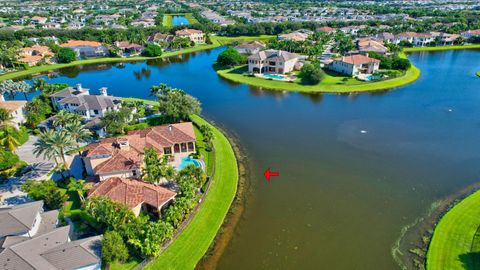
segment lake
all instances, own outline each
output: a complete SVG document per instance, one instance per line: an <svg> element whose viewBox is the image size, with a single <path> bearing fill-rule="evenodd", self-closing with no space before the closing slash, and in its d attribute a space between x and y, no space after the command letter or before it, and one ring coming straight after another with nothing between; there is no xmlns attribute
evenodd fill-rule
<svg viewBox="0 0 480 270"><path fill-rule="evenodd" d="M398 269L391 255L391 247L399 236L402 228L424 214L433 202L479 180L480 172L480 79L474 75L480 68L480 50L470 50L415 53L409 57L422 71L421 77L413 84L391 91L350 95L323 94L313 95L267 91L226 81L217 76L211 65L223 48L168 59L137 63L97 65L66 69L49 82L81 83L93 93L105 85L110 94L126 97L148 98L150 85L162 83L185 90L202 102L205 116L237 135L248 155L251 187L247 193L247 207L225 252L219 260L218 269ZM268 167L281 173L269 182L264 179L263 172Z"/></svg>
<svg viewBox="0 0 480 270"><path fill-rule="evenodd" d="M172 26L186 25L190 24L189 23L188 19L184 16L179 15L175 15L173 16L172 17Z"/></svg>

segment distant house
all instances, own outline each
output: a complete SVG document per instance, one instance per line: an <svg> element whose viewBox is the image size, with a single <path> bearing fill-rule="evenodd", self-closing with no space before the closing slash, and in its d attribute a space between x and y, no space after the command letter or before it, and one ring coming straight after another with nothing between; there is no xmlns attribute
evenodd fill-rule
<svg viewBox="0 0 480 270"><path fill-rule="evenodd" d="M200 44L205 43L205 35L203 31L194 29L190 29L186 29L177 30L175 33L175 34L177 37L188 38L196 44Z"/></svg>
<svg viewBox="0 0 480 270"><path fill-rule="evenodd" d="M289 33L285 34L282 34L278 36L278 40L282 41L283 40L300 41L304 41L308 38L309 34L301 32L296 31L294 32Z"/></svg>
<svg viewBox="0 0 480 270"><path fill-rule="evenodd" d="M416 33L414 32L403 32L396 35L394 41L395 44L398 44L403 41L408 42L413 44L414 43L414 39L416 35Z"/></svg>
<svg viewBox="0 0 480 270"><path fill-rule="evenodd" d="M474 37L480 37L480 29L475 29L477 30L469 30L461 33L461 36L466 39L468 39Z"/></svg>
<svg viewBox="0 0 480 270"><path fill-rule="evenodd" d="M109 53L108 49L100 43L98 42L93 41L73 40L69 40L69 41L60 45L62 47L70 48L73 49L79 58L80 58L103 57L108 55Z"/></svg>
<svg viewBox="0 0 480 270"><path fill-rule="evenodd" d="M51 63L53 58L54 54L50 49L48 46L34 45L34 46L22 48L19 50L18 59L19 62L27 63L29 66L33 66L39 63Z"/></svg>
<svg viewBox="0 0 480 270"><path fill-rule="evenodd" d="M32 24L37 25L41 24L45 24L47 22L48 18L37 16L33 16L30 20Z"/></svg>
<svg viewBox="0 0 480 270"><path fill-rule="evenodd" d="M136 20L131 23L131 26L137 27L141 26L146 28L149 27L154 27L155 25L155 20L153 19L141 18Z"/></svg>
<svg viewBox="0 0 480 270"><path fill-rule="evenodd" d="M41 27L44 29L59 29L61 28L61 24L60 23L52 22L48 22L50 23L46 23Z"/></svg>
<svg viewBox="0 0 480 270"><path fill-rule="evenodd" d="M434 38L438 41L443 45L445 46L448 45L453 45L457 40L457 39L461 37L461 36L457 34L440 33Z"/></svg>
<svg viewBox="0 0 480 270"><path fill-rule="evenodd" d="M336 32L336 29L331 27L325 26L323 27L317 28L316 31L318 32L331 33Z"/></svg>
<svg viewBox="0 0 480 270"><path fill-rule="evenodd" d="M266 51L261 51L248 57L248 66L249 72L258 73L271 73L284 74L293 71L298 61L299 57L297 54L279 50L264 50Z"/></svg>
<svg viewBox="0 0 480 270"><path fill-rule="evenodd" d="M158 216L161 214L161 210L165 207L175 198L176 194L175 192L157 185L148 183L135 179L129 179L118 177L112 177L96 184L93 188L89 190L88 195L90 197L94 196L107 197L114 201L127 205L137 217L142 212L152 213Z"/></svg>
<svg viewBox="0 0 480 270"><path fill-rule="evenodd" d="M383 33L376 34L375 37L376 39L384 42L393 43L395 38L395 37L392 33L386 32L381 32Z"/></svg>
<svg viewBox="0 0 480 270"><path fill-rule="evenodd" d="M156 34L149 36L147 40L148 42L157 43L157 44L161 42L171 42L174 40L175 36L173 35L160 33L156 33Z"/></svg>
<svg viewBox="0 0 480 270"><path fill-rule="evenodd" d="M430 44L435 42L435 37L430 33L416 33L416 34L413 39L413 42L414 46L418 46L421 47L430 45Z"/></svg>
<svg viewBox="0 0 480 270"><path fill-rule="evenodd" d="M19 101L15 100L7 101L3 100L3 96L0 96L0 108L2 108L9 112L10 116L12 117L12 121L14 125L17 129L19 128L21 124L25 123L26 119L26 111L25 107L27 103L26 101Z"/></svg>
<svg viewBox="0 0 480 270"><path fill-rule="evenodd" d="M331 70L341 74L344 74L356 77L360 74L372 74L376 72L379 68L380 60L368 57L364 55L358 54L346 56L334 59L332 63L326 67Z"/></svg>
<svg viewBox="0 0 480 270"><path fill-rule="evenodd" d="M157 126L141 130L131 131L125 136L104 139L97 143L91 144L87 146L82 154L88 176L98 176L100 180L104 180L110 177L135 178L140 176L143 159L143 152L146 147L153 148L161 155L170 155L173 166L178 167L181 161L181 159L195 152L195 143L196 139L192 123L190 122L176 124Z"/></svg>
<svg viewBox="0 0 480 270"><path fill-rule="evenodd" d="M368 26L362 25L358 25L360 26L355 25L353 26L348 26L340 28L341 31L347 34L353 35L354 36L358 35L358 32L363 29L364 29Z"/></svg>
<svg viewBox="0 0 480 270"><path fill-rule="evenodd" d="M120 49L123 53L124 54L130 54L128 55L135 54L139 54L143 51L144 47L138 44L127 42L129 41L116 41L114 44L116 47Z"/></svg>
<svg viewBox="0 0 480 270"><path fill-rule="evenodd" d="M249 55L258 53L259 51L264 49L266 47L265 43L258 41L251 41L253 42L248 42L242 43L234 47L240 53Z"/></svg>
<svg viewBox="0 0 480 270"><path fill-rule="evenodd" d="M382 42L368 38L362 38L355 41L359 52L364 54L370 52L376 52L382 54L386 54L388 50L382 43Z"/></svg>

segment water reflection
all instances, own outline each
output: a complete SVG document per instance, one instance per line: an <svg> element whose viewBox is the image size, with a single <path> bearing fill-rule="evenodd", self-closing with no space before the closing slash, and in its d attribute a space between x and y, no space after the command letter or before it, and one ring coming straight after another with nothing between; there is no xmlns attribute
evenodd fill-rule
<svg viewBox="0 0 480 270"><path fill-rule="evenodd" d="M149 79L151 75L151 70L147 68L143 68L139 71L133 71L134 77L138 80L142 80L142 78Z"/></svg>

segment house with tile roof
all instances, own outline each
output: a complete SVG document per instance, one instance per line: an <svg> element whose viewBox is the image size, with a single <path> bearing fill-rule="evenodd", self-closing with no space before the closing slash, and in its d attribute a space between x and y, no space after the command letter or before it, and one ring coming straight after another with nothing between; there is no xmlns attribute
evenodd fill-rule
<svg viewBox="0 0 480 270"><path fill-rule="evenodd" d="M25 123L26 119L26 111L25 107L27 103L26 101L14 100L5 101L2 94L1 96L0 94L0 108L4 109L9 113L12 118L12 122L14 126L18 129L19 128L21 124Z"/></svg>
<svg viewBox="0 0 480 270"><path fill-rule="evenodd" d="M381 54L385 54L389 51L388 50L384 45L382 41L380 41L370 38L361 38L356 40L356 44L359 52L363 54L365 54L369 52L376 52Z"/></svg>
<svg viewBox="0 0 480 270"><path fill-rule="evenodd" d="M156 126L141 130L130 131L128 135L112 138L106 138L97 143L91 144L87 146L82 154L87 174L91 176L97 176L101 182L111 177L134 178L140 177L143 163L144 148L153 148L161 156L166 155L170 155L170 164L178 168L182 158L186 157L195 152L195 143L196 139L192 122L185 122L168 125Z"/></svg>
<svg viewBox="0 0 480 270"><path fill-rule="evenodd" d="M83 58L102 57L107 56L109 53L108 49L100 43L98 42L93 41L75 40L70 40L60 45L61 47L70 48L74 50L78 58Z"/></svg>
<svg viewBox="0 0 480 270"><path fill-rule="evenodd" d="M186 28L187 29L183 29L175 31L175 36L178 37L184 38L188 38L196 44L201 44L205 43L205 35L203 31L194 29L190 29Z"/></svg>
<svg viewBox="0 0 480 270"><path fill-rule="evenodd" d="M267 73L284 74L293 71L299 59L299 55L285 51L271 49L273 50L269 50L261 51L248 57L248 68L249 72L254 73Z"/></svg>
<svg viewBox="0 0 480 270"><path fill-rule="evenodd" d="M35 64L42 63L52 63L52 59L54 55L54 54L50 49L48 46L34 45L34 46L22 48L19 50L18 57L19 55L18 61L21 62L26 63L30 66L37 65Z"/></svg>
<svg viewBox="0 0 480 270"><path fill-rule="evenodd" d="M88 196L98 196L107 197L114 201L127 205L137 217L142 212L152 213L160 217L161 210L167 206L176 196L175 192L163 187L141 181L137 179L129 179L118 177L112 177L98 183L88 192Z"/></svg>
<svg viewBox="0 0 480 270"><path fill-rule="evenodd" d="M242 43L234 47L239 53L249 55L258 53L259 51L264 49L266 46L266 44L262 42L258 41L251 41L253 42L248 42Z"/></svg>
<svg viewBox="0 0 480 270"><path fill-rule="evenodd" d="M344 74L356 77L361 74L372 74L379 70L380 60L376 59L360 54L354 54L352 55L339 57L334 59L332 63L325 67L340 74Z"/></svg>

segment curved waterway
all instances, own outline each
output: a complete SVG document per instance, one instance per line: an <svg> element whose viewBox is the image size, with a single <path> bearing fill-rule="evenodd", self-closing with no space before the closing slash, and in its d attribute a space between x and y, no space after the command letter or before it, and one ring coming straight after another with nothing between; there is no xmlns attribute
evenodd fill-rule
<svg viewBox="0 0 480 270"><path fill-rule="evenodd" d="M412 84L392 91L351 95L311 95L266 91L226 81L217 76L211 65L223 48L164 60L137 63L97 65L66 69L49 81L73 84L81 83L93 93L105 85L110 94L127 97L149 98L149 86L161 83L180 88L199 98L203 105L204 115L236 134L249 155L250 187L247 196L247 205L227 247L218 260L217 269L399 269L389 252L404 226L411 223L428 210L432 203L479 180L480 170L480 79L474 75L480 68L480 51L472 50L419 53L411 54L410 59L423 71L420 79ZM266 182L262 174L267 167L280 172L280 176Z"/></svg>

